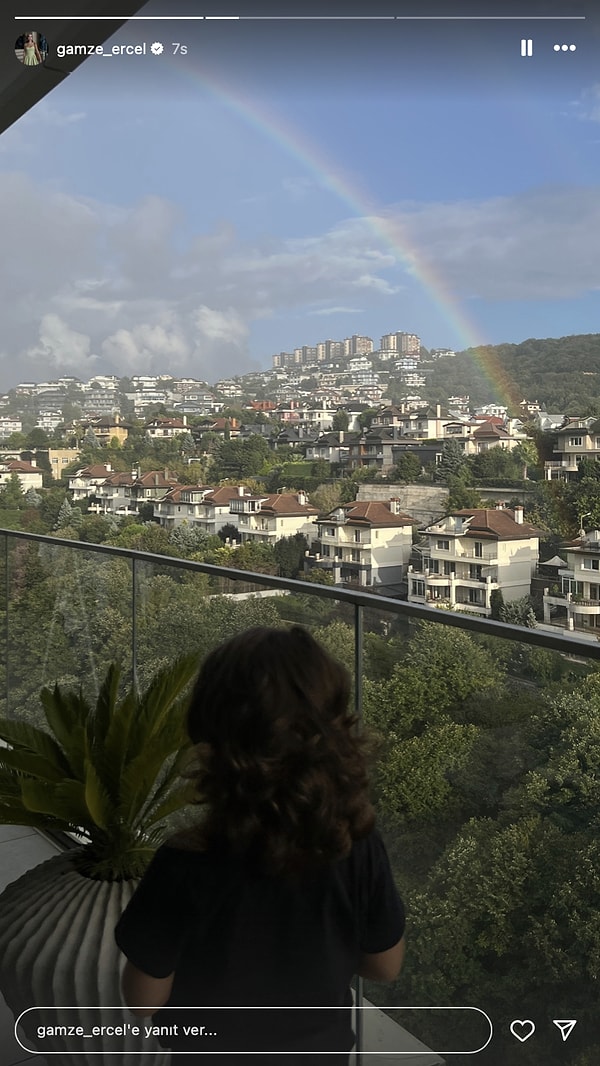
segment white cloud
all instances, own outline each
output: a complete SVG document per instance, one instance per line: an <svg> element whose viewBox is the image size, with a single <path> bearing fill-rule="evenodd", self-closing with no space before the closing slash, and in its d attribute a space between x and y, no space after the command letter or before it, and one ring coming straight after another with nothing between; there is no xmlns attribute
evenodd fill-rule
<svg viewBox="0 0 600 1066"><path fill-rule="evenodd" d="M583 91L578 100L574 101L572 106L575 114L580 120L600 122L600 83L596 83Z"/></svg>
<svg viewBox="0 0 600 1066"><path fill-rule="evenodd" d="M311 310L305 313L312 316L326 316L336 314L352 314L363 313L363 309L344 306L333 306L331 307L327 307Z"/></svg>
<svg viewBox="0 0 600 1066"><path fill-rule="evenodd" d="M511 196L456 202L402 203L377 216L347 219L324 231L287 239L266 235L254 241L242 240L229 222L220 222L210 231L196 232L178 208L160 196L146 196L129 208L72 196L19 174L0 172L0 223L7 252L0 261L0 307L4 356L0 356L0 387L13 386L22 374L23 360L31 377L36 366L44 377L52 370L81 374L106 370L124 374L144 369L188 373L211 380L253 368L248 344L254 322L268 318L302 317L360 313L358 309L409 309L417 285L435 293L436 279L456 298L529 301L575 299L600 288L600 188L543 188Z"/></svg>

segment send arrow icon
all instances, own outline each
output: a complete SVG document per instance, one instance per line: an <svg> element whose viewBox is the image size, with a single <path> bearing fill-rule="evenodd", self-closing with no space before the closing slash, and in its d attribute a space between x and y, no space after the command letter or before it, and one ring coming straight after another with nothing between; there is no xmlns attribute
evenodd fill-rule
<svg viewBox="0 0 600 1066"><path fill-rule="evenodd" d="M553 1023L560 1030L563 1042L567 1040L577 1023L576 1020L563 1020L553 1019Z"/></svg>

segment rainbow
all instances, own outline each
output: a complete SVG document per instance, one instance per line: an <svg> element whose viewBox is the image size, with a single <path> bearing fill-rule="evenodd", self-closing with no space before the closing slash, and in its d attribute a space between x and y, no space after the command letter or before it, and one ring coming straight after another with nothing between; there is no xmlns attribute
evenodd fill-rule
<svg viewBox="0 0 600 1066"><path fill-rule="evenodd" d="M448 322L463 340L466 348L501 404L514 408L523 398L520 390L475 324L468 318L442 278L415 245L411 243L400 224L384 216L371 201L368 194L353 183L300 131L291 129L263 103L236 94L211 72L185 69L175 61L173 67L183 79L193 81L234 115L241 118L261 135L283 148L317 179L320 184L334 193L349 208L353 215L367 220L376 236L383 242L397 259L406 264L412 277L416 278L436 304Z"/></svg>

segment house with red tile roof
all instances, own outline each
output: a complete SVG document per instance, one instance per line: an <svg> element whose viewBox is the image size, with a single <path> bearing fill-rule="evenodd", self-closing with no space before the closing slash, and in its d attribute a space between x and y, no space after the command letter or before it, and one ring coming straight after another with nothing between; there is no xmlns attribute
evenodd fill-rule
<svg viewBox="0 0 600 1066"><path fill-rule="evenodd" d="M446 607L463 607L471 612L487 616L491 614L491 592L500 590L505 601L516 600L530 594L532 579L539 559L539 530L523 520L523 507L509 509L500 504L494 509L483 508L457 510L428 526L424 532L424 544L416 548L419 560L408 568L408 601Z"/></svg>
<svg viewBox="0 0 600 1066"><path fill-rule="evenodd" d="M35 461L27 462L23 460L13 459L7 459L0 462L0 488L2 488L10 481L13 474L17 474L21 483L21 487L24 492L31 488L37 489L42 487L43 483L43 477L41 469L37 467Z"/></svg>
<svg viewBox="0 0 600 1066"><path fill-rule="evenodd" d="M99 463L82 467L75 471L73 475L69 477L69 489L72 493L72 498L74 502L85 498L95 491L98 485L102 484L105 480L113 471L110 463Z"/></svg>
<svg viewBox="0 0 600 1066"><path fill-rule="evenodd" d="M319 513L317 508L310 505L304 492L288 493L243 496L232 499L230 507L231 516L236 518L242 541L253 540L264 543L273 544L280 539L300 533L306 536L310 542L316 535L315 521Z"/></svg>
<svg viewBox="0 0 600 1066"><path fill-rule="evenodd" d="M215 534L226 525L238 526L238 513L231 514L230 507L232 500L247 499L253 495L243 486L225 486L216 489L210 486L192 485L178 485L171 488L154 503L154 516L165 528L173 528L179 525L186 524L203 530L208 534Z"/></svg>
<svg viewBox="0 0 600 1066"><path fill-rule="evenodd" d="M387 501L357 501L345 504L318 518L318 541L304 563L307 572L316 567L331 572L335 584L350 583L362 586L399 586L407 572L412 546L412 530L416 520L401 510L399 500L394 498Z"/></svg>

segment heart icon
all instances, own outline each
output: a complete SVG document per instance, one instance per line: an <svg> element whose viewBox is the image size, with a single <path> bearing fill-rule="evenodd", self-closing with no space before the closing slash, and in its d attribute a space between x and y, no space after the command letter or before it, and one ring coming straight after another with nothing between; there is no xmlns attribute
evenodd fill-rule
<svg viewBox="0 0 600 1066"><path fill-rule="evenodd" d="M535 1024L530 1020L520 1020L516 1019L511 1022L510 1028L511 1034L521 1042L524 1042L530 1038L535 1031Z"/></svg>

